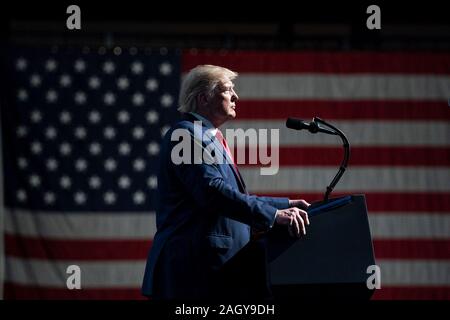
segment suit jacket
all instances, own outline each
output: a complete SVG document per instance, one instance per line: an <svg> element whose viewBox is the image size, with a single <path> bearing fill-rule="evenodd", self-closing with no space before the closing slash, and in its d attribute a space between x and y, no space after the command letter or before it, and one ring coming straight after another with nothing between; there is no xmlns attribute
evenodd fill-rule
<svg viewBox="0 0 450 320"><path fill-rule="evenodd" d="M193 123L199 120L190 114L167 132L162 142L160 156L160 166L158 176L158 200L156 212L157 229L147 261L142 288L143 295L166 299L201 299L209 296L214 284L213 278L224 264L250 241L251 227L260 230L269 230L274 223L276 210L286 208L290 205L288 198L260 197L246 193L246 187L239 173L229 161L222 163L206 163L199 158L203 152L207 155L230 160L219 141L210 134L204 122L200 128ZM192 152L180 152L179 145L180 140L171 141L172 133L187 133L183 139L187 138ZM191 163L176 164L171 160L172 153L185 156Z"/></svg>

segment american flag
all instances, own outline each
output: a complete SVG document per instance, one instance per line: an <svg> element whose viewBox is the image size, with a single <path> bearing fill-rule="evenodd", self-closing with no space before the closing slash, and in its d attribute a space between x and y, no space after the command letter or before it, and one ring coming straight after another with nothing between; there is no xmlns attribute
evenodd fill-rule
<svg viewBox="0 0 450 320"><path fill-rule="evenodd" d="M224 66L240 73L235 86L240 99L237 106L237 119L227 124L227 128L280 129L280 171L274 176L260 175L259 165L240 165L240 170L250 191L255 194L306 198L310 202L322 199L324 191L336 172L342 156L340 140L336 137L288 131L284 126L287 116L308 119L317 116L332 123L346 133L352 148L349 167L332 195L362 193L366 195L376 260L381 269L381 289L376 291L374 299L450 299L450 293L450 108L450 55L437 53L306 52L210 51L177 51L136 49L92 50L82 49L59 50L15 49L7 61L7 103L2 104L2 129L4 188L4 232L6 261L5 298L90 298L94 299L139 298L146 255L155 231L154 210L158 148L161 135L177 119L176 102L181 76L197 64L212 64ZM66 268L73 263L81 267L81 290L68 290Z"/></svg>
<svg viewBox="0 0 450 320"><path fill-rule="evenodd" d="M143 277L144 259L155 231L154 208L157 179L159 144L163 134L177 118L176 104L180 81L180 53L162 48L156 50L131 48L122 52L121 47L114 50L82 48L16 48L10 51L6 66L8 76L5 80L7 100L2 109L4 188L5 209L1 212L5 217L4 239L6 256L5 298L140 298L139 287ZM66 285L68 265L79 265L81 272L81 290L68 290Z"/></svg>

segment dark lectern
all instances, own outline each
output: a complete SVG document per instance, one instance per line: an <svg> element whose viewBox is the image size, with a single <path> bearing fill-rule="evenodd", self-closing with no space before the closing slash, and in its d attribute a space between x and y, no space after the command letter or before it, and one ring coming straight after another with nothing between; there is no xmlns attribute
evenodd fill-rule
<svg viewBox="0 0 450 320"><path fill-rule="evenodd" d="M366 283L370 274L367 274L367 268L375 263L365 200L364 195L352 195L321 202L313 203L308 210L311 224L307 229L307 234L299 239L291 238L283 227L275 226L265 238L269 263L273 296L277 299L295 299L299 298L314 299L369 299L374 291L368 289Z"/></svg>
<svg viewBox="0 0 450 320"><path fill-rule="evenodd" d="M287 119L286 126L291 129L300 130L305 129L312 133L322 133L340 136L343 142L344 152L344 158L335 177L326 189L324 200L313 204L307 209L311 224L307 229L307 235L299 239L290 238L285 229L276 225L265 237L273 293L276 299L296 299L300 298L315 299L325 298L330 299L369 299L374 291L367 288L367 280L371 274L367 274L367 268L375 263L367 212L367 208L364 195L353 195L331 199L329 197L333 189L346 170L350 154L350 148L349 143L345 135L341 130L319 118L315 117L311 122L291 118Z"/></svg>
<svg viewBox="0 0 450 320"><path fill-rule="evenodd" d="M306 129L313 133L321 132L327 134L338 135L342 138L345 154L338 172L326 190L324 200L313 203L307 210L311 224L307 228L307 234L299 239L289 236L286 226L274 225L272 229L262 237L256 237L236 255L225 264L220 279L220 293L229 298L240 299L273 299L281 301L305 299L316 300L324 299L337 300L369 300L374 291L367 288L367 281L372 274L367 273L368 266L375 265L373 249L365 199L364 195L352 195L336 198L328 197L346 169L350 153L348 140L340 130L318 118L309 123L302 120L289 118L286 124L290 128L299 130ZM327 129L318 124L327 125Z"/></svg>

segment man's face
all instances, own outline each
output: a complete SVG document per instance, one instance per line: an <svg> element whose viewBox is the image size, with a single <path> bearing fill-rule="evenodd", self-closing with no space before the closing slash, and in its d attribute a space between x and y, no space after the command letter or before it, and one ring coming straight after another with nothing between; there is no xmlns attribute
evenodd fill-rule
<svg viewBox="0 0 450 320"><path fill-rule="evenodd" d="M238 100L238 96L234 90L234 85L229 79L224 79L216 88L215 92L213 96L209 102L209 107L215 122L220 122L221 124L227 121L236 117L236 101Z"/></svg>

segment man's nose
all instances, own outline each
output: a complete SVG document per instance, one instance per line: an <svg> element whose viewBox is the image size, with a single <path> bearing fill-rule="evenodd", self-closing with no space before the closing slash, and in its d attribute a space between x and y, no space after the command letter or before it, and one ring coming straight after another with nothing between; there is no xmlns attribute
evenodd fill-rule
<svg viewBox="0 0 450 320"><path fill-rule="evenodd" d="M233 93L232 97L232 101L236 101L239 100L239 97L235 91L233 89L232 93Z"/></svg>

